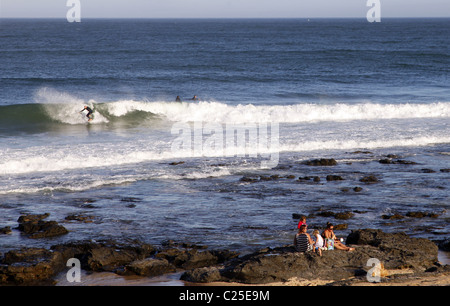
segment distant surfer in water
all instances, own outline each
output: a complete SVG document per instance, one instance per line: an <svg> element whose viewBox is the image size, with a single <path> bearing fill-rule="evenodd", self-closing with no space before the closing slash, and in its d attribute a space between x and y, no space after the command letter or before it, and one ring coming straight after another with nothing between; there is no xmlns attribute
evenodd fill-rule
<svg viewBox="0 0 450 306"><path fill-rule="evenodd" d="M86 116L88 119L88 121L90 121L94 118L91 117L91 115L93 112L93 111L90 107L86 106L84 106L84 109L79 112L81 113L85 110L89 111L88 112Z"/></svg>
<svg viewBox="0 0 450 306"><path fill-rule="evenodd" d="M178 96L177 96L175 101L178 102L182 102L181 98Z"/></svg>
<svg viewBox="0 0 450 306"><path fill-rule="evenodd" d="M195 94L194 97L190 100L197 101L199 100L197 96Z"/></svg>

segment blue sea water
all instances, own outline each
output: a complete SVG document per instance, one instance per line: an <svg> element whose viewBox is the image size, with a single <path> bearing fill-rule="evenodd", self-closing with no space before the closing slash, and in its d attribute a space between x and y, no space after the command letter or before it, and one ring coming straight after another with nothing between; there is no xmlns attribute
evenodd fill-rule
<svg viewBox="0 0 450 306"><path fill-rule="evenodd" d="M70 240L111 238L120 239L137 239L157 244L169 239L239 250L290 243L296 228L293 212L309 215L308 224L323 226L327 221L349 224L341 235L362 227L379 228L386 231L401 231L438 241L448 237L450 175L445 169L450 169L450 23L448 19L385 19L380 23L370 23L362 19L137 19L83 19L80 24L54 19L0 19L0 226L16 227L18 217L25 213L50 213L50 219L59 221L71 231L66 236L34 241L13 230L13 234L0 236L0 251L19 246L50 245ZM388 220L381 216L419 211L433 213L435 217ZM335 158L339 165L332 167L311 167L302 162L316 158ZM345 221L317 215L323 211L353 212L354 216ZM73 213L91 216L93 223L64 220ZM94 109L94 119L90 124L80 111L86 104ZM380 164L390 154L395 154L392 160L407 160L415 164ZM365 184L359 179L373 174L380 179L377 184ZM265 146L251 142L254 131L260 142L265 134L270 141ZM341 175L344 181L326 181L326 175ZM319 183L297 179L305 176L321 178ZM186 147L179 147L180 139L190 141ZM275 161L268 167L262 167L263 161ZM251 177L257 181L244 181L241 177ZM352 191L357 186L363 188L361 192ZM178 95L184 102L174 102ZM190 100L196 94L200 101ZM265 179L278 174L278 179ZM222 147L234 149L226 153Z"/></svg>

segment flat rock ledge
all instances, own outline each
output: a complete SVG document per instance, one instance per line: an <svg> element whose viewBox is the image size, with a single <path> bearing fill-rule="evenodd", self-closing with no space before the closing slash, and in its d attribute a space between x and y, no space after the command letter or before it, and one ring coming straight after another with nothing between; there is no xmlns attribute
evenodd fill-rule
<svg viewBox="0 0 450 306"><path fill-rule="evenodd" d="M426 239L412 238L403 233L387 234L380 230L364 229L351 232L347 238L346 245L353 245L356 249L350 252L337 250L324 251L322 257L315 253L304 253L296 252L292 246L286 246L272 249L268 248L259 251L228 262L224 265L213 267L206 267L194 269L187 271L181 276L182 280L198 283L221 282L234 282L248 284L264 284L276 282L286 282L290 279L295 278L311 280L322 279L320 280L340 281L360 276L364 278L373 266L367 266L369 258L377 258L385 269L411 270L415 273L434 272L450 272L448 265L443 267L437 261L438 248L436 244Z"/></svg>
<svg viewBox="0 0 450 306"><path fill-rule="evenodd" d="M353 231L347 238L346 245L355 245L355 250L350 252L335 250L323 252L323 256L313 253L297 253L291 245L275 248L266 248L250 254L241 256L236 252L225 250L209 250L203 246L175 243L171 241L159 247L133 240L123 242L111 241L79 241L56 245L49 249L39 248L24 248L0 254L0 285L53 285L58 275L71 269L66 264L70 258L80 259L81 268L88 272L112 272L122 275L156 276L176 272L184 272L180 278L185 281L196 283L225 282L235 282L247 284L265 284L273 282L283 282L295 277L309 280L320 279L340 282L358 276L365 276L372 267L367 265L369 258L376 258L388 269L408 269L418 273L432 272L436 273L449 272L449 265L441 266L437 261L438 248L436 244L426 239L412 238L403 233L386 234L380 230L364 229Z"/></svg>

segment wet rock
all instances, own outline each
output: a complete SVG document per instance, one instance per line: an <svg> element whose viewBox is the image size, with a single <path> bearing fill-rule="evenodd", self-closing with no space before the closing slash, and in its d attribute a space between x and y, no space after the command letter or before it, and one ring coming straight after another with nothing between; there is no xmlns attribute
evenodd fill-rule
<svg viewBox="0 0 450 306"><path fill-rule="evenodd" d="M360 192L364 189L362 188L357 186L353 188L353 191L356 192Z"/></svg>
<svg viewBox="0 0 450 306"><path fill-rule="evenodd" d="M370 176L366 176L360 179L361 182L367 183L371 184L369 183L377 183L379 181L378 178L373 175L368 175Z"/></svg>
<svg viewBox="0 0 450 306"><path fill-rule="evenodd" d="M342 213L337 213L334 215L335 219L346 220L351 218L355 215L351 212L340 212Z"/></svg>
<svg viewBox="0 0 450 306"><path fill-rule="evenodd" d="M308 161L305 162L306 165L313 166L333 166L337 165L337 163L335 159L327 159L321 158L323 159L316 159Z"/></svg>
<svg viewBox="0 0 450 306"><path fill-rule="evenodd" d="M331 181L344 180L341 176L337 175L327 175L326 179L327 181Z"/></svg>
<svg viewBox="0 0 450 306"><path fill-rule="evenodd" d="M240 180L240 181L245 182L255 182L259 181L259 179L254 177L247 176L243 176Z"/></svg>
<svg viewBox="0 0 450 306"><path fill-rule="evenodd" d="M319 216L324 217L333 217L337 214L331 211L322 211L316 214Z"/></svg>
<svg viewBox="0 0 450 306"><path fill-rule="evenodd" d="M49 212L44 214L32 214L22 215L18 218L17 222L20 223L36 223L50 216Z"/></svg>
<svg viewBox="0 0 450 306"><path fill-rule="evenodd" d="M179 161L177 162L172 162L168 164L170 165L178 165L186 163L183 161Z"/></svg>
<svg viewBox="0 0 450 306"><path fill-rule="evenodd" d="M30 238L34 239L52 237L67 234L68 230L64 226L60 225L55 221L44 221L43 219L47 218L49 215L48 213L41 215L23 215L19 217L18 222L19 224L18 229L25 234Z"/></svg>
<svg viewBox="0 0 450 306"><path fill-rule="evenodd" d="M399 158L399 156L395 154L389 154L385 156L390 159Z"/></svg>
<svg viewBox="0 0 450 306"><path fill-rule="evenodd" d="M350 152L353 154L373 154L373 152L369 151L365 151L357 150L359 151Z"/></svg>
<svg viewBox="0 0 450 306"><path fill-rule="evenodd" d="M450 168L446 168L444 169L440 169L441 172L447 172L445 173L450 172Z"/></svg>
<svg viewBox="0 0 450 306"><path fill-rule="evenodd" d="M416 162L404 160L398 159L395 160L390 158L386 158L388 159L383 159L379 160L379 163L384 164L401 164L410 165L417 164Z"/></svg>
<svg viewBox="0 0 450 306"><path fill-rule="evenodd" d="M92 223L94 219L94 217L92 216L81 214L72 214L65 217L65 220L70 221L76 221L86 223Z"/></svg>
<svg viewBox="0 0 450 306"><path fill-rule="evenodd" d="M11 227L9 226L5 226L7 227L0 228L0 234L11 234L12 232Z"/></svg>
<svg viewBox="0 0 450 306"><path fill-rule="evenodd" d="M350 212L351 211L345 212L340 212L336 213L331 211L322 211L316 214L319 216L324 217L333 217L336 219L344 220L349 219L354 216L354 213Z"/></svg>
<svg viewBox="0 0 450 306"><path fill-rule="evenodd" d="M439 215L435 213L431 213L423 212L417 211L419 212L409 212L405 215L408 217L417 218L424 218L426 217L437 218Z"/></svg>
<svg viewBox="0 0 450 306"><path fill-rule="evenodd" d="M396 213L392 215L382 215L382 219L393 220L397 220L405 218L404 216L397 213Z"/></svg>

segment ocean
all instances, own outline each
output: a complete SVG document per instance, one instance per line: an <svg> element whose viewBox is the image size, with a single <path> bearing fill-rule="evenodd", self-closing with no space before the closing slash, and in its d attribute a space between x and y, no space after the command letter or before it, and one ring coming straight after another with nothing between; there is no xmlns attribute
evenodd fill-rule
<svg viewBox="0 0 450 306"><path fill-rule="evenodd" d="M157 245L168 239L245 252L292 243L300 213L308 216L307 223L313 227L324 227L327 222L345 225L336 234L341 237L358 228L377 228L387 232L403 231L410 235L439 241L448 238L450 192L450 19L385 19L378 24L362 19L83 19L81 23L70 23L63 19L0 19L0 227L11 226L12 234L0 234L0 252L24 246L44 247L75 240L93 239L138 240ZM30 239L16 229L19 215L44 213L68 229L68 234L52 238ZM335 159L335 166L312 166L305 163L315 159ZM86 112L79 113L86 104L94 110L94 119L87 123ZM379 182L368 184L360 180L372 174ZM338 213L352 213L344 221L336 217ZM74 215L86 217L89 222L70 219ZM389 219L397 213L402 219Z"/></svg>

